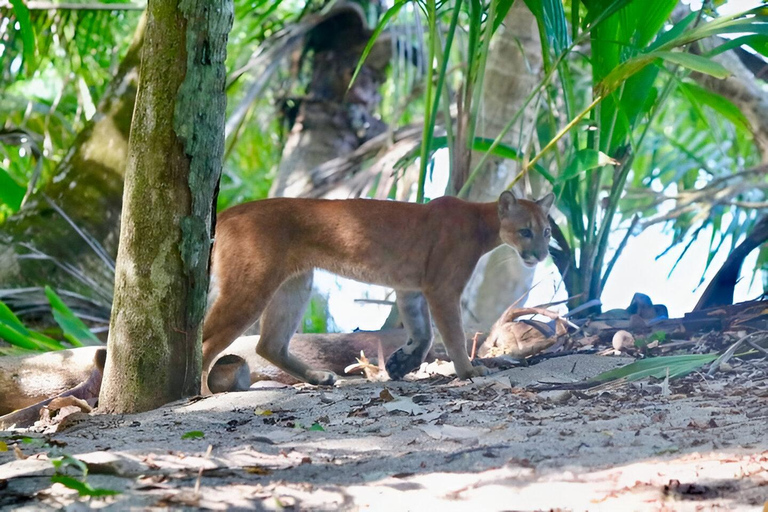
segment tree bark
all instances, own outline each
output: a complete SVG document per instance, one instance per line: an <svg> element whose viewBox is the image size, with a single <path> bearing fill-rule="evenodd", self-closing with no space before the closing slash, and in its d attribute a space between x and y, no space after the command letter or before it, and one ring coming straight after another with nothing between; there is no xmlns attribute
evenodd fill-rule
<svg viewBox="0 0 768 512"><path fill-rule="evenodd" d="M477 136L493 139L499 134L506 123L522 107L522 103L538 81L542 63L541 47L536 20L523 2L516 2L505 17L504 24L491 41L483 91L482 119L478 121ZM518 253L505 245L481 257L462 297L463 320L466 330L488 331L509 305L526 296L533 279L533 270L524 266ZM508 186L518 169L518 162L492 157L487 159L482 173L474 183L468 197L475 201L493 201ZM514 126L503 138L504 143L520 149L526 148L535 128L534 110L530 107L523 117L523 131ZM541 181L538 176L527 175L521 187L516 189L516 195L539 197L544 194ZM477 165L481 155L473 154L472 168Z"/></svg>
<svg viewBox="0 0 768 512"><path fill-rule="evenodd" d="M376 44L363 65L352 87L348 89L350 80L371 34L366 25L364 13L356 4L343 4L329 13L311 32L307 39L305 51L312 50L312 78L305 97L301 98L298 114L285 145L279 168L269 195L295 197L309 195L322 179L311 172L325 162L353 151L367 140L385 131L386 125L373 115L381 99L378 89L385 79L384 70L390 59L390 42L383 37ZM342 186L333 191L338 197L346 197Z"/></svg>
<svg viewBox="0 0 768 512"><path fill-rule="evenodd" d="M169 2L150 0L147 10L147 24L138 91L130 141L107 358L99 408L108 412L125 413L147 410L199 391L201 367L201 328L208 282L207 273L211 242L212 208L222 163L226 98L224 94L226 43L233 18L232 1L181 0Z"/></svg>

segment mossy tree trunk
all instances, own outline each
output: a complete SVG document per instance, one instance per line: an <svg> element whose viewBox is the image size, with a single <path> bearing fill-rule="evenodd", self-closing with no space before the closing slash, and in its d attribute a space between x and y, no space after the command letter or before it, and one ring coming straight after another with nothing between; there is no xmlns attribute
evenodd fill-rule
<svg viewBox="0 0 768 512"><path fill-rule="evenodd" d="M137 96L129 146L113 304L104 381L100 395L100 408L108 412L125 413L146 410L199 391L201 366L201 329L207 291L213 205L222 163L226 98L224 94L226 43L233 19L232 0L150 0L147 10L147 24Z"/></svg>

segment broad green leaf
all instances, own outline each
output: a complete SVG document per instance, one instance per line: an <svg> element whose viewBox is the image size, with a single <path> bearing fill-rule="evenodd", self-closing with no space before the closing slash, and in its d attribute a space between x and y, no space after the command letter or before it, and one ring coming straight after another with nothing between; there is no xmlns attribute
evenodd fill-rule
<svg viewBox="0 0 768 512"><path fill-rule="evenodd" d="M727 78L731 73L722 65L704 56L683 52L677 52L657 51L649 54L663 59L666 61L681 65L683 67L719 78Z"/></svg>
<svg viewBox="0 0 768 512"><path fill-rule="evenodd" d="M86 482L82 482L76 478L64 475L53 475L50 480L55 483L59 483L78 492L79 496L84 497L92 497L109 496L121 494L121 491L102 488L95 488Z"/></svg>
<svg viewBox="0 0 768 512"><path fill-rule="evenodd" d="M675 24L672 28L658 36L654 42L646 49L649 51L653 51L669 43L679 37L691 23L698 17L699 13L697 12L691 12L690 14Z"/></svg>
<svg viewBox="0 0 768 512"><path fill-rule="evenodd" d="M41 333L34 331L30 331L29 338L36 342L41 346L49 350L63 350L67 348L60 342Z"/></svg>
<svg viewBox="0 0 768 512"><path fill-rule="evenodd" d="M650 55L644 54L628 60L614 68L607 74L603 80L596 85L595 89L598 95L602 96L606 96L618 88L624 82L629 78L643 69L656 59Z"/></svg>
<svg viewBox="0 0 768 512"><path fill-rule="evenodd" d="M5 324L22 334L28 336L30 332L4 302L0 301L0 324Z"/></svg>
<svg viewBox="0 0 768 512"><path fill-rule="evenodd" d="M45 286L45 293L52 307L52 312L55 320L62 329L65 338L73 345L77 347L85 345L95 346L103 344L68 307L53 290L50 286Z"/></svg>
<svg viewBox="0 0 768 512"><path fill-rule="evenodd" d="M62 350L66 348L58 341L35 331L27 329L14 313L10 309L6 304L0 301L0 326L4 326L15 331L26 340L21 342L24 345L19 348L30 349L28 343L37 344L36 350ZM20 339L6 330L6 334L12 337L17 341ZM18 343L9 340L13 344L19 346Z"/></svg>
<svg viewBox="0 0 768 512"><path fill-rule="evenodd" d="M682 52L657 51L641 54L624 62L612 70L596 88L599 94L606 95L614 91L624 82L658 58L680 65L689 69L714 76L718 78L724 78L730 75L727 69L717 62L702 56Z"/></svg>
<svg viewBox="0 0 768 512"><path fill-rule="evenodd" d="M25 192L25 188L20 185L10 176L6 170L0 169L0 202L6 204L15 212L20 208Z"/></svg>
<svg viewBox="0 0 768 512"><path fill-rule="evenodd" d="M316 422L307 430L312 431L325 431L325 429L320 423Z"/></svg>
<svg viewBox="0 0 768 512"><path fill-rule="evenodd" d="M399 0L390 8L386 11L381 20L375 29L362 53L351 79L347 88L350 89L354 83L359 72L382 31L386 28L387 24L398 14L402 7L412 0Z"/></svg>
<svg viewBox="0 0 768 512"><path fill-rule="evenodd" d="M768 36L760 34L751 34L728 40L722 44L714 48L705 54L705 56L710 57L741 46L748 46L764 56L768 56Z"/></svg>
<svg viewBox="0 0 768 512"><path fill-rule="evenodd" d="M181 439L201 439L205 437L205 436L204 432L200 431L188 431L181 436Z"/></svg>
<svg viewBox="0 0 768 512"><path fill-rule="evenodd" d="M37 351L41 350L41 347L34 340L5 324L0 323L0 338L13 345L20 348Z"/></svg>
<svg viewBox="0 0 768 512"><path fill-rule="evenodd" d="M717 359L718 353L708 354L689 354L674 356L663 356L643 359L622 367L599 374L589 381L596 383L603 383L621 379L632 381L648 377L665 378L668 374L670 378L685 376L700 367Z"/></svg>
<svg viewBox="0 0 768 512"><path fill-rule="evenodd" d="M23 0L10 0L16 19L19 24L22 38L24 60L26 65L27 75L31 76L35 68L36 39L34 29L31 21L30 12L26 4Z"/></svg>
<svg viewBox="0 0 768 512"><path fill-rule="evenodd" d="M548 64L563 53L570 46L571 41L562 1L560 0L525 0L526 4L536 18L540 33L546 36L541 38L544 61ZM551 50L554 55L549 55Z"/></svg>
<svg viewBox="0 0 768 512"><path fill-rule="evenodd" d="M601 152L593 149L583 149L576 152L568 165L557 179L556 182L564 182L590 170L607 165L615 165L619 164L616 160Z"/></svg>
<svg viewBox="0 0 768 512"><path fill-rule="evenodd" d="M727 119L735 126L749 132L751 129L750 123L738 107L737 107L729 100L720 95L703 88L693 83L686 82L679 84L679 88L688 99L693 103L706 105L712 109L718 114Z"/></svg>

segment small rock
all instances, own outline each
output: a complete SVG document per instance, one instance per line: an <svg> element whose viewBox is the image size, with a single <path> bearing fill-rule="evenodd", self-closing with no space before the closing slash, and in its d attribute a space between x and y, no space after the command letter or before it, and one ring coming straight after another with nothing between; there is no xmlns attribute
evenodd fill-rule
<svg viewBox="0 0 768 512"><path fill-rule="evenodd" d="M618 330L614 335L612 340L612 344L616 354L618 354L634 346L634 342L635 340L632 334L627 331L623 330Z"/></svg>

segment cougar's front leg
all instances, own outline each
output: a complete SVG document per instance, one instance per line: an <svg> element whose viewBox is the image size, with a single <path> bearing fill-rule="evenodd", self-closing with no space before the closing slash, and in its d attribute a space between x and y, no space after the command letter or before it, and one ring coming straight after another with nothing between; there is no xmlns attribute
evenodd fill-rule
<svg viewBox="0 0 768 512"><path fill-rule="evenodd" d="M450 294L440 294L432 293L426 295L436 326L440 333L449 356L454 364L457 376L461 379L467 379L488 374L489 370L484 366L472 366L467 353L466 344L461 317L460 293Z"/></svg>
<svg viewBox="0 0 768 512"><path fill-rule="evenodd" d="M261 318L260 331L260 338L256 349L258 354L289 374L303 381L317 385L331 385L336 381L336 376L333 372L313 369L290 353L288 349L290 340L296 332L302 318L303 313L310 298L313 273L309 271L290 278L283 283L272 297Z"/></svg>
<svg viewBox="0 0 768 512"><path fill-rule="evenodd" d="M424 360L431 346L433 338L429 311L426 299L421 292L413 291L397 291L396 301L402 322L409 336L407 343L395 351L386 362L386 371L392 379L397 380L419 367Z"/></svg>

